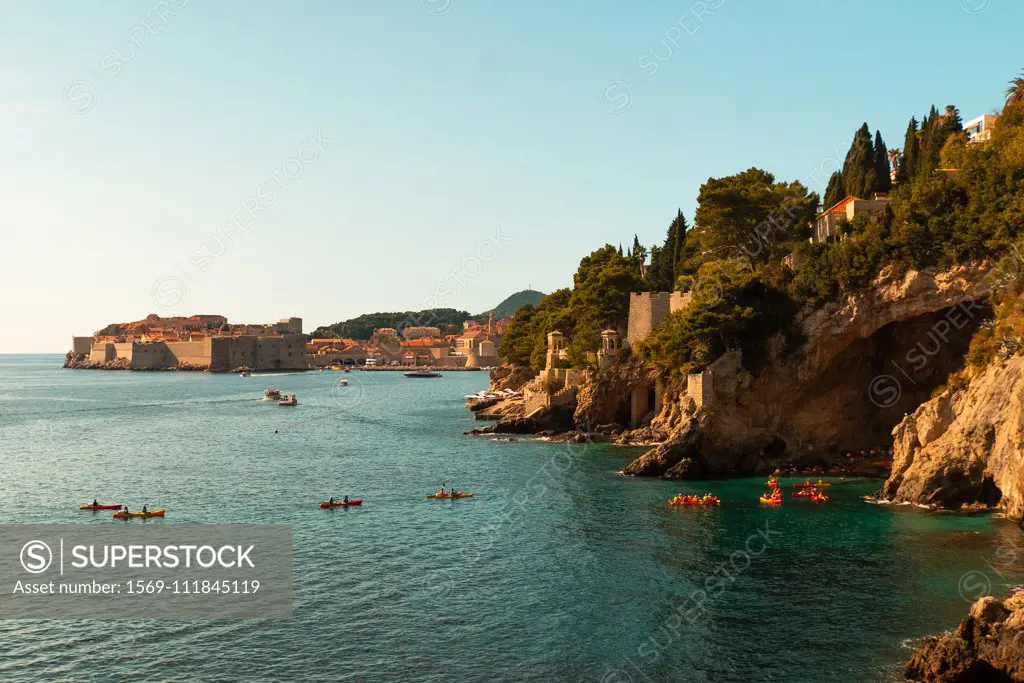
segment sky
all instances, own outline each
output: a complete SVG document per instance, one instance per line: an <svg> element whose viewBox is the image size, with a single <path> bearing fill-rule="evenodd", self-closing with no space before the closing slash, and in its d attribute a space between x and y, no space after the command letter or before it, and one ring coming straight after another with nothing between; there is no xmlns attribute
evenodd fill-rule
<svg viewBox="0 0 1024 683"><path fill-rule="evenodd" d="M705 180L757 166L822 193L861 122L880 130L889 147L900 147L909 117L955 103L965 120L1000 108L1008 81L1024 69L1019 37L1024 3L1008 0L790 0L782 1L466 0L306 0L298 2L199 0L0 0L0 353L65 352L73 335L87 335L109 323L157 315L224 314L231 322L269 322L296 315L308 330L367 312L449 307L480 313L527 286L546 292L570 285L579 259L603 244L660 243L678 207L692 220L699 188Z"/></svg>

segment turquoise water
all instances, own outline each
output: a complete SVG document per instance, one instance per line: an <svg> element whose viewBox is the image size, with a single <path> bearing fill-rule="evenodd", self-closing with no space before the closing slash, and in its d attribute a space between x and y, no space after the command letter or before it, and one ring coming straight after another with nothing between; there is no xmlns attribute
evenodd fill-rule
<svg viewBox="0 0 1024 683"><path fill-rule="evenodd" d="M79 512L77 506L96 498L168 509L168 518L143 523L226 522L294 524L294 620L286 621L192 622L0 622L0 681L321 681L894 681L916 638L952 627L965 613L968 598L1022 581L1018 527L987 516L962 516L867 504L860 497L877 489L880 482L832 479L834 502L823 507L789 501L780 510L759 506L760 480L737 480L688 485L618 477L633 452L603 446L499 441L463 436L473 425L462 397L486 386L484 373L449 373L437 380L409 380L394 372L314 373L250 377L180 373L141 373L62 370L59 356L0 356L0 523L116 523L108 515ZM720 509L670 509L664 501L675 493L707 491L722 496ZM269 384L299 394L300 406L286 409L258 399ZM425 501L442 482L478 493L476 498L458 501ZM318 501L347 494L365 499L362 509L319 510Z"/></svg>

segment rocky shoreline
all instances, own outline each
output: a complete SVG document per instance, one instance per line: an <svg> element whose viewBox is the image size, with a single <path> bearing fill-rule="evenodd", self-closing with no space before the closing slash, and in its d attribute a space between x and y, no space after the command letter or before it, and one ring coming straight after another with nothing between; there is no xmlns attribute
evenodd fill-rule
<svg viewBox="0 0 1024 683"><path fill-rule="evenodd" d="M904 674L907 680L922 683L992 683L1024 681L1024 589L1018 589L1004 601L992 596L983 597L972 605L968 614L954 631L926 638L912 655L905 667Z"/></svg>

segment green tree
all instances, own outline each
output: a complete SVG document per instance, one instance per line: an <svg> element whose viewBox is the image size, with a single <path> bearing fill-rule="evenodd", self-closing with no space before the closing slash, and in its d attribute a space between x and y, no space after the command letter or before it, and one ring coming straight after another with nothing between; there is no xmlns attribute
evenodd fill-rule
<svg viewBox="0 0 1024 683"><path fill-rule="evenodd" d="M1021 75L1010 81L1010 85L1006 92L1005 107L1021 102L1024 102L1024 72Z"/></svg>
<svg viewBox="0 0 1024 683"><path fill-rule="evenodd" d="M533 334L532 326L536 311L535 307L530 304L525 304L517 310L509 322L498 349L499 355L507 362L514 365L529 366L535 341Z"/></svg>
<svg viewBox="0 0 1024 683"><path fill-rule="evenodd" d="M875 160L875 152L868 124L864 123L856 133L843 165L842 172L844 183L845 194L863 198L870 197L878 182Z"/></svg>
<svg viewBox="0 0 1024 683"><path fill-rule="evenodd" d="M574 364L580 365L586 362L586 354L599 348L601 331L608 327L621 327L628 318L629 294L640 289L641 280L635 269L635 261L620 256L610 244L583 258L574 277L574 285L568 304L569 314L573 322L572 328L560 330L570 336L570 352Z"/></svg>
<svg viewBox="0 0 1024 683"><path fill-rule="evenodd" d="M669 226L664 244L660 246L652 246L650 254L650 266L646 280L648 288L653 291L668 291L674 288L677 276L680 272L680 262L686 238L687 224L681 210L677 210L677 214Z"/></svg>
<svg viewBox="0 0 1024 683"><path fill-rule="evenodd" d="M823 204L823 208L828 209L846 197L843 175L841 171L837 171L832 174L829 180L824 197Z"/></svg>
<svg viewBox="0 0 1024 683"><path fill-rule="evenodd" d="M875 186L871 192L882 192L886 193L890 191L892 186L891 181L891 171L888 150L881 136L879 131L876 130L874 145L874 161L876 180Z"/></svg>
<svg viewBox="0 0 1024 683"><path fill-rule="evenodd" d="M704 261L724 258L728 255L744 257L751 265L767 261L774 246L805 237L808 224L815 215L819 201L818 195L810 192L801 182L776 183L773 175L761 169L752 168L738 174L721 178L711 178L701 186L698 200L699 204L695 220L699 227L693 231L694 240L688 240L687 250L691 253L684 270L692 272ZM699 250L689 250L690 242L695 242Z"/></svg>
<svg viewBox="0 0 1024 683"><path fill-rule="evenodd" d="M897 184L904 184L916 175L919 161L919 131L917 119L912 117L908 125L905 135L904 144L901 157L901 161L897 167Z"/></svg>

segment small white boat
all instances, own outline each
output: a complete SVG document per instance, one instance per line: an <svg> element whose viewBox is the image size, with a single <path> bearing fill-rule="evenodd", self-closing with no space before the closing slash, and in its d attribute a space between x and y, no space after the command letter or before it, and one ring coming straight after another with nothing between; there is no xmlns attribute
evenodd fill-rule
<svg viewBox="0 0 1024 683"><path fill-rule="evenodd" d="M345 379L340 379L337 383L341 386L348 386L348 381Z"/></svg>
<svg viewBox="0 0 1024 683"><path fill-rule="evenodd" d="M296 406L298 403L296 395L294 394L283 394L278 402L278 406Z"/></svg>
<svg viewBox="0 0 1024 683"><path fill-rule="evenodd" d="M239 376L242 377L249 377L251 376L251 372L249 371L242 371Z"/></svg>

